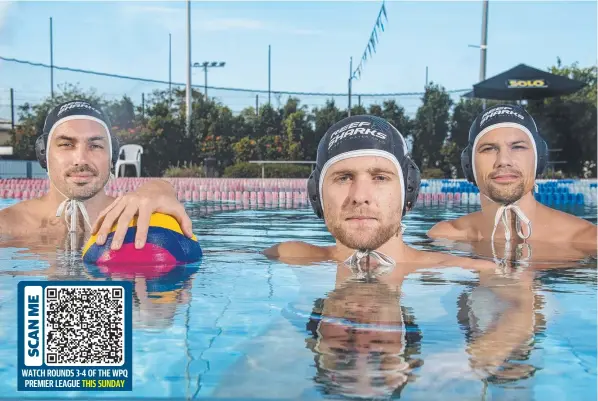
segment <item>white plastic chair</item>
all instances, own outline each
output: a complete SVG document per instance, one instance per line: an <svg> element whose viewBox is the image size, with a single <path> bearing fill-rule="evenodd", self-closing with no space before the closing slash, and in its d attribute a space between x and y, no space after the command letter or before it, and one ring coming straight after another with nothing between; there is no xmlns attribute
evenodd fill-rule
<svg viewBox="0 0 598 401"><path fill-rule="evenodd" d="M141 154L143 154L143 147L139 145L133 144L128 144L120 146L119 158L117 161L115 171L116 169L116 176L119 177L120 173L121 166L123 167L126 165L133 165L136 170L137 177L140 177L141 171ZM120 159L122 155L124 155L124 159ZM124 167L123 170L123 176L125 171Z"/></svg>

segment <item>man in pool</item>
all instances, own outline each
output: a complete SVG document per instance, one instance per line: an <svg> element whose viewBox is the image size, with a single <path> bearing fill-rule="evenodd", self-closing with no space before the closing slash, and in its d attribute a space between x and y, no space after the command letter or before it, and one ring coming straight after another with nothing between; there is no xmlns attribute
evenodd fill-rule
<svg viewBox="0 0 598 401"><path fill-rule="evenodd" d="M450 221L438 222L428 233L428 237L477 242L489 240L494 254L494 240L500 240L505 243L506 252L512 242L564 243L586 254L596 255L597 226L583 219L548 207L536 201L533 192L536 178L541 175L546 165L548 154L547 144L541 136L534 120L522 107L511 105L499 105L488 109L479 114L472 124L469 134L469 143L462 153L462 168L468 180L478 186L481 196L481 210ZM503 229L499 230L502 222Z"/></svg>
<svg viewBox="0 0 598 401"><path fill-rule="evenodd" d="M321 261L340 261L361 270L362 260L369 266L393 266L398 263L408 263L413 266L459 266L467 268L494 268L495 264L484 261L464 258L442 253L420 251L407 246L403 241L403 229L402 218L414 206L419 192L420 174L418 167L408 156L405 140L396 128L383 119L365 114L346 118L333 125L322 138L318 146L316 167L308 182L309 199L317 216L323 218L329 231L336 240L336 245L321 247L298 241L280 243L264 251L268 257L291 263L311 263Z"/></svg>
<svg viewBox="0 0 598 401"><path fill-rule="evenodd" d="M182 204L178 201L173 187L165 180L153 180L139 187L137 191L115 198L106 195L103 190L111 175L119 154L118 140L111 132L107 117L98 106L79 100L72 100L54 107L47 116L42 133L36 142L36 152L40 165L47 170L51 186L47 194L39 198L23 201L0 211L0 233L12 237L30 238L34 235L57 237L67 236L71 238L71 247L81 247L81 237L98 232L97 243L103 244L114 223L118 226L111 245L112 249L120 249L129 223L137 214L138 218L136 245L138 249L143 247L147 238L150 216L154 211L171 215L178 220L185 235L192 237L192 226Z"/></svg>

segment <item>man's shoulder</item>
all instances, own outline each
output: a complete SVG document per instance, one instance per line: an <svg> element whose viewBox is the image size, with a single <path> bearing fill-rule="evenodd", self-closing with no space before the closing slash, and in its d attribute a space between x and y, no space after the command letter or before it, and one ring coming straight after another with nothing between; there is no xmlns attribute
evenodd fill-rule
<svg viewBox="0 0 598 401"><path fill-rule="evenodd" d="M14 225L18 226L30 223L40 208L39 201L38 199L31 199L29 200L25 200L0 210L0 230L5 231L7 227L5 225Z"/></svg>
<svg viewBox="0 0 598 401"><path fill-rule="evenodd" d="M322 261L329 259L331 254L330 247L323 247L314 245L301 241L286 241L273 246L263 251L264 255L271 259L277 259L287 263L300 264Z"/></svg>
<svg viewBox="0 0 598 401"><path fill-rule="evenodd" d="M475 234L474 224L477 216L481 213L475 212L452 220L441 221L437 223L428 231L427 235L431 238L438 239L442 238L458 240L461 239L476 239L471 237Z"/></svg>
<svg viewBox="0 0 598 401"><path fill-rule="evenodd" d="M570 240L574 242L596 242L596 237L598 233L598 230L596 225L582 218L563 211L544 206L543 214L544 214L543 218L550 222L551 225L555 227L559 227L560 231Z"/></svg>

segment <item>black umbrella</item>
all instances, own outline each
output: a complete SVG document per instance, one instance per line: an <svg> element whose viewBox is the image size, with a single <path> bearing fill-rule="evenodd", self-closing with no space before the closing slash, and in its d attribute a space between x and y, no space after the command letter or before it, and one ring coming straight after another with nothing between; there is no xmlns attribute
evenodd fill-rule
<svg viewBox="0 0 598 401"><path fill-rule="evenodd" d="M519 64L513 68L495 76L487 79L474 85L474 90L462 96L487 99L504 100L522 100L526 99L535 100L571 94L581 89L586 84L561 75L557 75L528 66L524 64Z"/></svg>

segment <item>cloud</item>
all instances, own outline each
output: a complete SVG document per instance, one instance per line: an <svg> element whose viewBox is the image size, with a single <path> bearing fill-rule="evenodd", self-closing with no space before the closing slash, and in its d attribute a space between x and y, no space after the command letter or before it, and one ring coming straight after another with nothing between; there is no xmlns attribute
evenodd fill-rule
<svg viewBox="0 0 598 401"><path fill-rule="evenodd" d="M5 23L8 19L9 8L12 6L13 2L7 1L0 1L0 30L2 30L4 26Z"/></svg>
<svg viewBox="0 0 598 401"><path fill-rule="evenodd" d="M192 13L192 31L266 31L281 34L308 35L318 35L323 31L306 29L298 29L288 26L276 26L257 19L237 17L229 17L223 18L211 17L203 13L197 16ZM129 17L133 17L150 19L154 23L158 23L171 32L178 30L185 29L186 25L186 8L154 5L145 5L127 4L122 6L122 11Z"/></svg>

